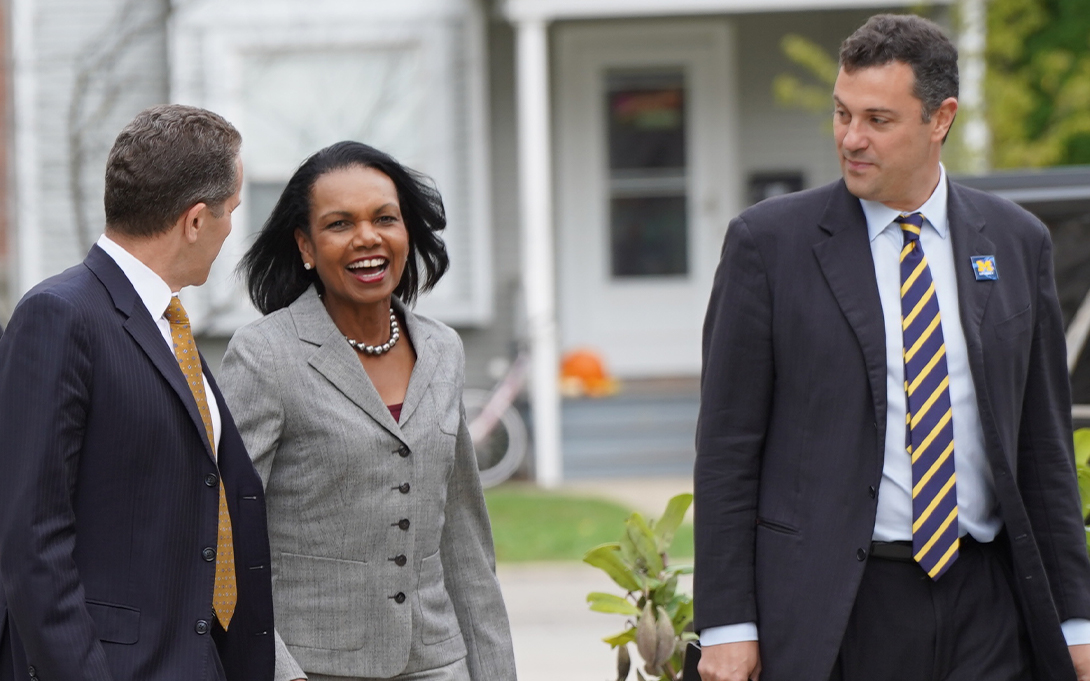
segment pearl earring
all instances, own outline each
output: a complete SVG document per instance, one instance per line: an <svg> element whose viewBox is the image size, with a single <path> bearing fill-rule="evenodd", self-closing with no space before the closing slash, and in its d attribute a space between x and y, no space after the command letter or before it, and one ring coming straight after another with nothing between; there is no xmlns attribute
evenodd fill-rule
<svg viewBox="0 0 1090 681"><path fill-rule="evenodd" d="M309 271L310 270L312 269L312 265L308 262L304 262L303 267L304 265L304 269Z"/></svg>

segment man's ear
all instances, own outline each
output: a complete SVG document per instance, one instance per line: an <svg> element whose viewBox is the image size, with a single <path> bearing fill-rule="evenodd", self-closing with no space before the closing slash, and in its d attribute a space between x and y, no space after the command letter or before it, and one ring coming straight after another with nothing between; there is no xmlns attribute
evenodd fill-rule
<svg viewBox="0 0 1090 681"><path fill-rule="evenodd" d="M204 217L208 209L207 204L200 202L195 204L185 211L179 220L182 222L183 236L188 243L195 243L203 226Z"/></svg>
<svg viewBox="0 0 1090 681"><path fill-rule="evenodd" d="M941 142L945 140L956 116L958 108L958 100L953 97L949 97L942 102L937 110L933 113L932 118L933 127L932 136L932 141Z"/></svg>

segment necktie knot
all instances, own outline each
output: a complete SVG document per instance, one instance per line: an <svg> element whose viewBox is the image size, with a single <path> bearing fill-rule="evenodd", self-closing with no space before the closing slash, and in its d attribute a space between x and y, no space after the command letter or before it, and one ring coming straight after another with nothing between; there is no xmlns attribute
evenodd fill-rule
<svg viewBox="0 0 1090 681"><path fill-rule="evenodd" d="M921 213L915 212L910 214L900 214L894 221L900 225L904 238L906 244L912 241L918 241L919 239L924 219Z"/></svg>
<svg viewBox="0 0 1090 681"><path fill-rule="evenodd" d="M172 296L169 304L163 315L171 325L189 325L189 320L188 315L178 296Z"/></svg>

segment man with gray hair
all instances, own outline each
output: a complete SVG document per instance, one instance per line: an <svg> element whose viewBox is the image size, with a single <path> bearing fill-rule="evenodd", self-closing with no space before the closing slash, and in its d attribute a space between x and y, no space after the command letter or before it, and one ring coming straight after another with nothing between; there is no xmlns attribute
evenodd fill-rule
<svg viewBox="0 0 1090 681"><path fill-rule="evenodd" d="M735 218L728 231L705 325L701 409L697 434L695 620L703 648L699 671L706 681L989 681L1090 680L1090 567L1075 475L1064 332L1055 289L1050 236L1039 220L1008 201L949 182L939 157L958 108L957 51L936 24L916 16L875 15L843 43L833 97L834 135L843 177L837 183L760 203Z"/></svg>
<svg viewBox="0 0 1090 681"><path fill-rule="evenodd" d="M106 230L82 263L38 285L20 301L0 342L0 650L0 680L40 681L271 681L274 646L269 553L262 487L219 390L197 350L179 292L183 287L203 284L229 231L242 186L241 137L232 125L214 113L189 106L171 105L147 108L120 132L108 158L105 187Z"/></svg>

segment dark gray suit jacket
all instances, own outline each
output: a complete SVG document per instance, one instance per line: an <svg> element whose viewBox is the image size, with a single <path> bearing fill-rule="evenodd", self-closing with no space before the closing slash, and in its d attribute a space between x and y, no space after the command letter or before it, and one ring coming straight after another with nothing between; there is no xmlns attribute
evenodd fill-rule
<svg viewBox="0 0 1090 681"><path fill-rule="evenodd" d="M695 474L696 570L696 629L750 621L758 622L764 681L825 681L832 669L855 598L873 529L883 463L886 422L886 363L883 319L866 225L860 204L842 182L757 204L731 222L715 281L704 331L704 364ZM1038 679L1075 679L1059 624L1069 618L1090 618L1090 572L1074 470L1064 334L1053 278L1051 244L1045 226L1012 203L951 183L948 206L961 315L989 461L1017 577L1017 595L1031 636ZM995 255L999 280L976 281L969 263L973 255Z"/></svg>

